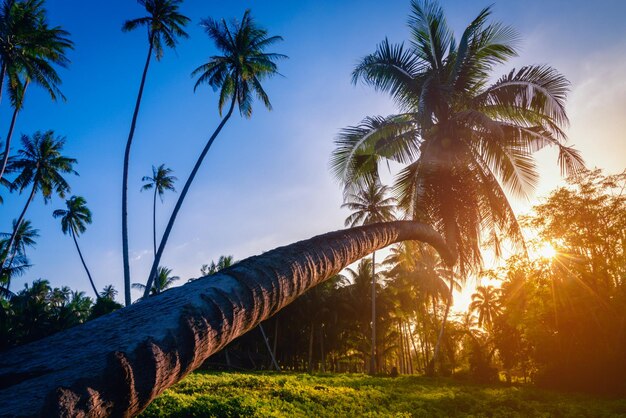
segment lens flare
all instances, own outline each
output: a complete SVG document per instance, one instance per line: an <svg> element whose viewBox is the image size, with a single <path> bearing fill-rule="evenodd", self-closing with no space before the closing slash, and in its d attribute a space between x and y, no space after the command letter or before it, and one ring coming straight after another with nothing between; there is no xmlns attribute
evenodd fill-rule
<svg viewBox="0 0 626 418"><path fill-rule="evenodd" d="M551 244L547 242L544 242L539 249L539 253L541 257L546 259L550 259L554 258L557 254L557 252Z"/></svg>

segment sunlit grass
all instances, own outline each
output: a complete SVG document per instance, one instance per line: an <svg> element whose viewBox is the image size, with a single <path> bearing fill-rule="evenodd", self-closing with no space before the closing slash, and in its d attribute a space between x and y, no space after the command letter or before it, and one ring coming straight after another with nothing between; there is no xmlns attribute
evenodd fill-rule
<svg viewBox="0 0 626 418"><path fill-rule="evenodd" d="M156 399L144 413L143 417L366 417L453 417L457 416L524 417L626 417L626 400L600 399L586 396L543 391L529 387L487 386L464 383L450 379L431 379L422 377L406 376L396 378L376 377L354 374L322 375L260 373L216 373L200 372L191 375Z"/></svg>

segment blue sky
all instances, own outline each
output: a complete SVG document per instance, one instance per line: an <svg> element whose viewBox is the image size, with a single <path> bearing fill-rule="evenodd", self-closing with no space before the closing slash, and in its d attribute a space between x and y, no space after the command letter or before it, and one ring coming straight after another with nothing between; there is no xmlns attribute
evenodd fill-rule
<svg viewBox="0 0 626 418"><path fill-rule="evenodd" d="M328 172L328 159L338 130L369 115L394 113L393 104L384 96L364 86L350 84L350 74L356 62L386 36L396 43L408 38L406 23L410 1L216 1L186 0L181 11L193 20L188 29L190 39L182 41L176 51L167 50L162 60L151 64L131 157L129 209L132 281L144 281L152 261L151 194L139 192L142 176L150 174L151 166L166 163L183 182L206 140L219 121L216 95L207 87L194 94L191 71L217 52L198 24L201 17L239 18L247 7L259 23L285 39L273 49L291 58L279 64L282 76L265 82L274 108L270 113L257 104L251 120L233 117L212 148L186 200L162 261L184 279L198 276L201 265L226 253L239 259L340 227L348 213L340 209L341 191ZM52 103L40 89L33 87L26 96L25 108L18 118L16 133L28 133L50 129L67 138L66 154L78 159L79 177L71 178L72 194L84 195L94 214L94 223L79 240L98 287L113 284L122 292L120 197L123 152L147 48L146 32L121 33L122 21L144 14L134 1L47 0L50 22L68 29L77 47L70 54L72 65L61 72L67 103ZM626 141L626 24L626 3L619 0L602 1L532 1L496 1L493 18L515 27L522 36L521 56L494 73L494 77L522 64L551 63L573 83L568 108L572 124L568 132L572 143L581 150L589 165L615 172L625 169ZM45 207L39 197L26 215L41 232L37 248L28 252L34 267L13 285L14 291L36 278L46 278L56 286L66 285L91 293L71 239L61 233L59 222L51 217L52 211L65 205L58 197ZM442 1L451 25L458 34L488 1ZM553 149L538 154L543 179L535 196L539 196L561 183ZM27 196L5 195L5 204L0 207L0 230L8 230L11 219L16 218ZM176 196L169 193L158 207L159 231L165 225ZM0 105L0 132L7 129L11 112L7 99ZM514 202L518 212L525 212L533 202Z"/></svg>

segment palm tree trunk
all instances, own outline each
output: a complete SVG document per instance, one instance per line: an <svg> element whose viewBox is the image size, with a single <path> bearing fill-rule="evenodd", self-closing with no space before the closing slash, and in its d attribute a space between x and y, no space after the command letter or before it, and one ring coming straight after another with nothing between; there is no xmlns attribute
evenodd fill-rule
<svg viewBox="0 0 626 418"><path fill-rule="evenodd" d="M128 229L128 203L127 199L128 191L128 177L130 154L131 147L144 88L153 48L152 41L150 44L144 68L134 111L131 123L129 134L125 148L123 172L122 197L122 233L123 255L124 289L125 306L131 305L131 284L129 258Z"/></svg>
<svg viewBox="0 0 626 418"><path fill-rule="evenodd" d="M154 254L156 258L156 255L157 250L156 247L156 205L157 191L157 187L155 184L155 189L153 201L153 242ZM155 283L156 294L160 293L160 282L158 279Z"/></svg>
<svg viewBox="0 0 626 418"><path fill-rule="evenodd" d="M7 71L7 67L6 63L3 63L2 66L1 70L0 85L0 103L1 103L3 95L4 81Z"/></svg>
<svg viewBox="0 0 626 418"><path fill-rule="evenodd" d="M372 254L372 282L371 295L372 307L371 305L372 313L371 325L372 329L371 344L370 365L369 373L373 375L376 373L376 287L375 264L375 250Z"/></svg>
<svg viewBox="0 0 626 418"><path fill-rule="evenodd" d="M16 236L18 230L24 218L26 212L35 195L36 191L37 184L37 180L35 180L30 194L28 199L21 213L20 214L7 245L5 252L2 256L2 260L0 266L4 266L7 257L10 250L14 243Z"/></svg>
<svg viewBox="0 0 626 418"><path fill-rule="evenodd" d="M325 360L324 339L324 324L322 323L319 328L320 332L319 334L320 336L320 365L321 363L320 369L322 373L325 373L326 369L325 364Z"/></svg>
<svg viewBox="0 0 626 418"><path fill-rule="evenodd" d="M70 234L72 237L79 255L80 259L87 274L91 285L94 292L96 296L96 299L99 299L100 297L98 292L91 275L84 260L83 256L78 244L76 236L74 231L70 228Z"/></svg>
<svg viewBox="0 0 626 418"><path fill-rule="evenodd" d="M165 247L181 206L194 179L206 155L210 149L214 141L232 114L236 101L236 91L235 91L228 111L208 141L200 155L192 171L183 188L168 222L166 229L160 242L159 247L148 278L147 284L147 288L150 288L155 276ZM144 292L144 297L148 297L148 292Z"/></svg>
<svg viewBox="0 0 626 418"><path fill-rule="evenodd" d="M5 149L2 162L2 165L0 169L0 180L2 179L5 172L9 156L10 148L10 144L16 123L16 119L20 109L22 108L24 98L29 82L28 79L24 85L21 98L19 98L19 103L16 103L12 117L8 133L5 142Z"/></svg>
<svg viewBox="0 0 626 418"><path fill-rule="evenodd" d="M278 319L279 318L275 317L274 326L274 335L273 340L272 355L275 359L276 357L277 348L278 338Z"/></svg>
<svg viewBox="0 0 626 418"><path fill-rule="evenodd" d="M17 248L15 248L12 253L11 257L8 264L6 268L7 271L10 271L10 269L14 260L14 259L17 254ZM11 275L9 274L7 274L7 283L5 288L7 293L9 292L11 283Z"/></svg>
<svg viewBox="0 0 626 418"><path fill-rule="evenodd" d="M271 358L272 364L276 371L280 371L280 368L276 360L269 344L269 342L264 330L264 329L261 323L258 326L260 330L267 350Z"/></svg>
<svg viewBox="0 0 626 418"><path fill-rule="evenodd" d="M156 256L157 249L156 246L156 207L157 189L155 185L155 190L153 198L153 243L154 255Z"/></svg>
<svg viewBox="0 0 626 418"><path fill-rule="evenodd" d="M314 331L314 324L315 323L311 322L310 327L309 339L308 356L308 373L312 373L313 369L313 353Z"/></svg>
<svg viewBox="0 0 626 418"><path fill-rule="evenodd" d="M445 328L453 298L454 280L454 274L450 270L450 286L448 298L445 311L442 320L441 326L436 344L434 350L432 361L432 373L435 373L436 364L438 360L440 349L441 344L443 339Z"/></svg>
<svg viewBox="0 0 626 418"><path fill-rule="evenodd" d="M419 369L420 364L419 361L419 352L418 352L413 333L412 332L410 327L410 323L407 321L406 325L407 333L407 338L410 343L409 348L409 356L411 360L411 364L412 374L414 369L413 366L413 361L411 355L411 347L412 347L415 354L415 368Z"/></svg>
<svg viewBox="0 0 626 418"><path fill-rule="evenodd" d="M202 365L206 358L291 303L309 289L323 282L339 272L346 266L374 251L400 241L411 240L425 241L435 246L449 263L455 262L443 240L429 225L408 221L394 221L332 232L248 258L208 278L201 278L110 314L26 345L5 351L0 358L0 416L79 416L133 416L145 409L150 402L166 389Z"/></svg>
<svg viewBox="0 0 626 418"><path fill-rule="evenodd" d="M17 116L19 112L19 108L17 105L13 113L9 129L7 136L5 140L5 147L3 156L2 163L0 170L0 180L2 179L5 172L8 161L11 141L14 130L15 125Z"/></svg>

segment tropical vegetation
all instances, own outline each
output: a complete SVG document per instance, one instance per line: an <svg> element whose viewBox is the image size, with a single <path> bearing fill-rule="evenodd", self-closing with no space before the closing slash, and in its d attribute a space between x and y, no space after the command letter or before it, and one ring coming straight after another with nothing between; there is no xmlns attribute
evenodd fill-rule
<svg viewBox="0 0 626 418"><path fill-rule="evenodd" d="M502 240L524 245L522 233L506 193L525 198L533 190L538 178L533 153L549 145L559 148L559 162L564 173L575 173L583 167L582 159L576 150L565 145L566 137L564 129L569 121L564 106L570 82L550 66L525 66L510 71L492 83L494 68L517 55L518 36L512 28L491 20L491 6L483 9L457 39L449 27L442 8L432 0L413 0L408 24L411 37L407 46L383 40L373 53L362 58L353 72L353 83L360 81L390 95L401 112L387 117L375 116L365 118L360 124L344 129L338 137L331 161L331 169L347 190L379 178L379 166L393 160L403 165L393 185L405 217L430 223L444 236L451 250L458 258L458 273L462 279L481 268L483 247L488 244L498 254ZM434 355L436 363L441 341L440 337ZM449 310L448 304L442 324L446 322Z"/></svg>
<svg viewBox="0 0 626 418"><path fill-rule="evenodd" d="M141 417L239 416L254 417L327 417L350 416L405 417L457 417L480 416L516 417L568 416L587 417L614 417L623 416L626 405L624 399L608 399L572 394L564 394L527 387L507 387L500 385L479 385L445 378L431 379L413 376L405 376L393 379L354 374L335 375L327 374L314 375L263 373L210 373L203 372L193 374L168 390L142 413Z"/></svg>
<svg viewBox="0 0 626 418"><path fill-rule="evenodd" d="M390 97L398 110L390 116L370 116L338 132L329 168L342 187L346 230L332 232L238 261L228 254L200 266L200 277L181 277L160 263L181 210L213 144L235 112L249 120L256 100L272 111L265 82L279 74L278 63L287 57L271 49L283 40L256 22L248 9L239 20L205 18L199 23L217 52L192 72L194 91L207 86L217 94L218 124L208 137L178 195L160 239L157 235L157 198L178 190L177 179L166 163L154 165L135 190L130 158L150 63L188 37L182 0L137 0L146 15L124 22L122 31L147 30L148 50L125 146L122 171L122 259L124 275L123 307L112 284L99 289L86 263L96 258L83 253L92 216L85 197L75 193L78 162L65 137L50 129L23 134L16 152L12 140L28 85L37 84L53 100L64 99L58 69L69 66L68 54L74 45L67 30L50 24L44 0L2 0L0 7L0 99L8 94L12 117L0 159L0 204L11 198L21 205L0 234L0 392L16 394L0 406L0 416L23 413L18 398L32 400L33 414L134 415L145 409L144 416L351 416L372 415L413 416L620 416L626 408L623 401L554 393L548 389L623 397L626 391L626 171L616 175L585 167L581 154L568 143L566 101L571 83L549 65L527 65L501 72L518 53L520 37L513 29L493 19L491 6L480 11L457 38L452 31L441 6L435 0L412 0L410 6L408 42L395 44L386 39L355 66L351 79ZM32 208L40 198L45 206L59 198L66 206L51 213L74 243L94 297L65 286L55 287L45 278L22 280L37 259L32 256L43 233ZM131 282L129 235L129 190L151 192L153 262L148 276ZM538 184L537 150L556 146L564 182L520 217L513 211L512 198L529 198ZM170 389L166 389L196 369L202 369ZM131 288L142 292L133 304ZM114 178L109 166L102 172Z"/></svg>

